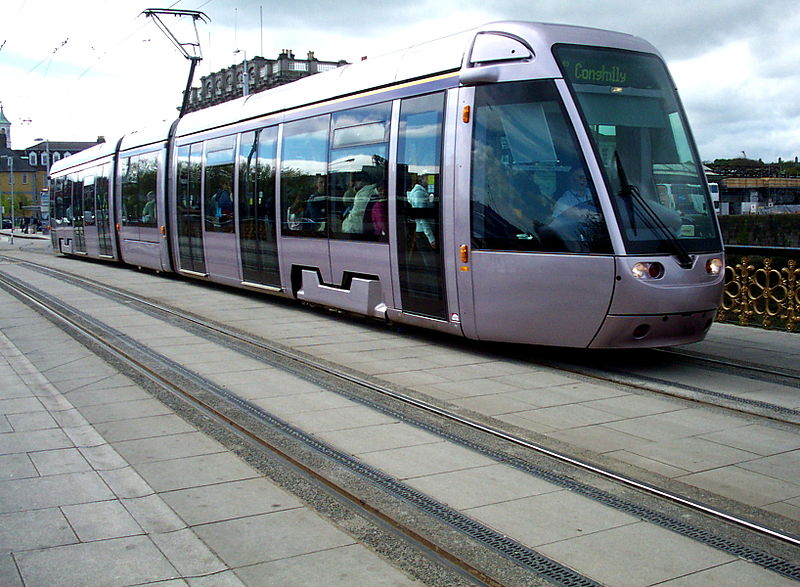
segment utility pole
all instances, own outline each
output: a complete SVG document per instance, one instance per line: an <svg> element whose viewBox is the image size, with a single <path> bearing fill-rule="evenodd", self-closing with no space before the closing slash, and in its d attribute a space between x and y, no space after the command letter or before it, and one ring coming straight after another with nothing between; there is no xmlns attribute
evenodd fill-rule
<svg viewBox="0 0 800 587"><path fill-rule="evenodd" d="M9 171L9 186L11 198L11 221L10 244L13 244L14 240L14 210L15 204L14 183L13 160L13 155L3 155L2 157L8 159Z"/></svg>
<svg viewBox="0 0 800 587"><path fill-rule="evenodd" d="M209 18L203 12L191 10L165 9L156 9L152 8L144 10L141 14L151 17L159 28L190 63L190 68L179 117L183 117L187 109L195 70L198 62L202 60L202 54L197 27L197 21L210 22ZM186 16L191 17L195 35L195 41L180 42L160 18L167 15L181 17Z"/></svg>

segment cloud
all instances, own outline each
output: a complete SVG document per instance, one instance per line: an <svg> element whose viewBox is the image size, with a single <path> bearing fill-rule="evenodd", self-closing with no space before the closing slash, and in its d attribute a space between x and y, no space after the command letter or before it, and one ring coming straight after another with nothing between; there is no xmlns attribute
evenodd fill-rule
<svg viewBox="0 0 800 587"><path fill-rule="evenodd" d="M750 0L720 0L705 3L694 0L602 0L493 0L408 0L339 1L295 0L290 3L267 3L262 0L186 0L163 3L178 8L203 10L212 21L198 26L204 57L194 79L227 66L244 57L232 51L242 48L249 56L275 57L281 48L293 49L298 56L313 50L319 59L358 61L363 55L372 57L489 22L506 19L544 21L612 29L637 35L653 43L666 58L676 80L703 158L731 157L743 150L756 158L793 157L800 153L800 76L795 75L800 33L800 16L795 0L773 0L755 3ZM12 138L16 147L43 135L56 140L85 140L99 134L113 135L152 121L174 117L188 73L188 63L141 12L153 4L148 0L82 0L79 4L55 0L4 0L4 18L0 25L0 78L0 100L13 123ZM177 27L178 19L166 19L167 24Z"/></svg>

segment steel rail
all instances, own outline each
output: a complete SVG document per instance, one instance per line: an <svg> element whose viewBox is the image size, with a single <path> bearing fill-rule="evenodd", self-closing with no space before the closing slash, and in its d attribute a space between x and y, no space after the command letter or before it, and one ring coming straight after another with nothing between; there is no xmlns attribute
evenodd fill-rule
<svg viewBox="0 0 800 587"><path fill-rule="evenodd" d="M754 521L727 512L708 504L623 474L540 444L439 407L433 404L394 390L359 376L306 357L247 335L216 324L212 324L186 313L170 308L116 288L77 276L73 276L79 279L112 293L124 296L143 305L187 321L203 328L237 340L243 341L288 360L363 387L421 410L526 449L626 486L666 500L794 546L800 547L800 537L779 531Z"/></svg>
<svg viewBox="0 0 800 587"><path fill-rule="evenodd" d="M344 500L352 507L363 510L367 515L374 518L407 541L414 542L414 546L430 552L429 558L439 557L478 584L494 587L503 587L501 583L484 572L416 531L406 524L390 516L340 485L320 474L285 450L254 433L216 408L174 382L146 363L135 358L127 350L85 327L66 313L43 302L24 290L6 276L0 276L3 286L13 290L20 297L24 298L41 313L57 321L97 344L110 354L208 418L220 424L250 444L273 453L323 486L336 497ZM177 316L181 315L123 292L115 291L117 295L126 295L136 301ZM198 324L202 324L192 318L181 317L186 320ZM112 292L113 288L102 286ZM90 282L94 285L103 285Z"/></svg>

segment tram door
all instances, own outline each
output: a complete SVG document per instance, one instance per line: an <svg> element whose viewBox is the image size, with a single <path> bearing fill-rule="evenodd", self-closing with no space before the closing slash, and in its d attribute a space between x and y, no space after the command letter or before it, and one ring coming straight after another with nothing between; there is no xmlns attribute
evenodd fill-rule
<svg viewBox="0 0 800 587"><path fill-rule="evenodd" d="M442 175L441 171L444 92L401 100L398 136L396 204L397 236L396 242L401 302L401 307L404 312L445 320L447 316L442 257L442 240L441 203Z"/></svg>
<svg viewBox="0 0 800 587"><path fill-rule="evenodd" d="M203 189L203 219L206 269L209 275L236 283L240 283L234 208L234 180L236 135L230 135L206 141Z"/></svg>
<svg viewBox="0 0 800 587"><path fill-rule="evenodd" d="M275 192L276 176L276 163L277 127L269 127L252 132L242 133L240 141L238 155L239 162L238 171L239 175L237 196L239 219L239 244L240 248L242 281L246 283L276 288L280 288L280 277L277 247Z"/></svg>
<svg viewBox="0 0 800 587"><path fill-rule="evenodd" d="M489 84L459 90L459 103L463 114L457 121L455 235L456 271L462 326L466 335L485 340L527 341L534 337L544 344L587 346L605 317L614 287L614 263L606 228L598 214L563 215L556 205L567 189L576 189L568 183L578 170L583 178L582 189L597 201L586 181L589 173L576 136L554 81L530 81ZM579 226L573 217L587 219Z"/></svg>
<svg viewBox="0 0 800 587"><path fill-rule="evenodd" d="M178 179L176 201L177 225L178 267L180 271L203 275L206 274L202 235L201 185L202 159L202 143L197 143L190 145L182 146L177 149Z"/></svg>
<svg viewBox="0 0 800 587"><path fill-rule="evenodd" d="M83 174L78 174L73 183L71 214L67 214L72 217L73 227L73 252L85 254L87 251L86 247L85 228L84 182L88 178L92 183L92 188L89 190L90 196L93 191L93 177L87 177Z"/></svg>

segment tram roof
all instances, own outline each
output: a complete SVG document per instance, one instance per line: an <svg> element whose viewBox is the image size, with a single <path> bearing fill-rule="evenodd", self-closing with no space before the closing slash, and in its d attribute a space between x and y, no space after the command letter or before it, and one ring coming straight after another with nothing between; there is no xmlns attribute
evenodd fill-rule
<svg viewBox="0 0 800 587"><path fill-rule="evenodd" d="M626 34L584 27L516 21L504 21L491 23L466 31L412 46L405 49L303 78L297 81L188 114L179 122L177 135L183 136L284 111L399 83L450 72L456 72L467 66L464 61L477 34L491 32L517 37L527 43L533 51L534 58L528 61L535 64L535 72L543 77L560 77L561 75L550 50L552 45L559 42L604 46L657 53L654 47L642 39Z"/></svg>

